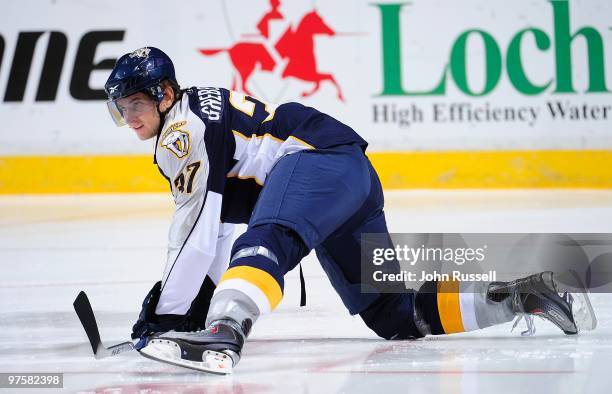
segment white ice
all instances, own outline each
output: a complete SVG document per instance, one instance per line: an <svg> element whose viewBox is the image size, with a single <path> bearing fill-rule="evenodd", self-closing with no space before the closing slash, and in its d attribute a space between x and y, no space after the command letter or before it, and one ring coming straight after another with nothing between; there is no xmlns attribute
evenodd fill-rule
<svg viewBox="0 0 612 394"><path fill-rule="evenodd" d="M569 338L546 321L538 320L536 337L523 338L507 324L480 331L413 341L385 341L377 338L359 319L348 315L313 255L304 262L308 296L307 307L299 308L299 280L295 269L286 279L285 298L276 311L259 319L244 349L243 358L231 376L213 376L158 363L139 356L136 352L102 360L94 360L86 337L71 307L77 292L85 289L91 299L104 341L110 345L127 339L145 293L162 274L167 230L173 205L168 195L86 196L0 196L0 372L64 372L64 391L72 392L123 393L254 393L282 392L317 393L421 393L507 393L528 392L549 393L610 392L612 352L612 308L610 295L598 294L591 296L599 322L597 330ZM612 232L612 191L533 191L434 191L388 192L386 213L391 232ZM0 389L4 392L55 392L51 390Z"/></svg>

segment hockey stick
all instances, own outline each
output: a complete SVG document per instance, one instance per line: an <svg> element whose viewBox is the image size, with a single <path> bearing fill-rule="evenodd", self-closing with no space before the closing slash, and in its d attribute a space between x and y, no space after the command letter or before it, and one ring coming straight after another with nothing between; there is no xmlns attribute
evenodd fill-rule
<svg viewBox="0 0 612 394"><path fill-rule="evenodd" d="M136 348L133 342L123 342L109 347L105 347L102 342L100 336L94 313L88 298L84 291L81 291L76 298L73 304L75 311L81 322L89 340L95 357L97 359L113 356L136 349Z"/></svg>

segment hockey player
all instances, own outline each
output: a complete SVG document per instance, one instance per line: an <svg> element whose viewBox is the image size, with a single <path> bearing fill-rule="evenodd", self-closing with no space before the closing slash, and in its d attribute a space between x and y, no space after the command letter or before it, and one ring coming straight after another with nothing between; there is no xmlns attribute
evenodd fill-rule
<svg viewBox="0 0 612 394"><path fill-rule="evenodd" d="M365 233L387 233L383 204L383 193L377 174L364 153L368 144L355 131L330 116L295 102L276 106L227 89L211 87L180 89L170 57L157 48L145 47L120 57L106 83L109 110L117 125L127 125L143 140L156 138L154 160L170 187L177 208L170 228L167 261L163 276L146 297L132 336L140 341L141 354L157 360L209 372L228 373L238 362L244 342L259 316L274 310L283 297L284 278L313 248L330 281L351 314L359 314L367 326L384 339L404 339L474 330L510 321L517 315L538 315L552 322L567 334L577 334L580 322L592 329L596 322L585 294L559 295L551 272L542 273L507 283L428 282L419 291L405 291L392 294L362 293L360 287L360 234ZM246 222L249 228L231 245L233 225Z"/></svg>

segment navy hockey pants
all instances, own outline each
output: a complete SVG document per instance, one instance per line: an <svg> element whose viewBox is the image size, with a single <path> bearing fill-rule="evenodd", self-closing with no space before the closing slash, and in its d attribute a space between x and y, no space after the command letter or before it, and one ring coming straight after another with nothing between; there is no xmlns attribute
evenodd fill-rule
<svg viewBox="0 0 612 394"><path fill-rule="evenodd" d="M362 233L388 233L383 209L384 199L382 188L377 174L360 147L356 145L344 145L322 150L306 150L288 155L279 160L267 178L250 220L248 229L234 244L232 255L243 249L255 246L264 246L273 252L277 258L274 262L263 256L253 256L232 261L228 270L244 265L268 272L278 283L282 292L284 285L283 276L295 267L310 250L314 249L323 268L350 314L360 314L367 325L379 335L386 338L407 338L420 336L413 323L414 294L409 292L401 294L383 294L361 292L361 256L360 239Z"/></svg>

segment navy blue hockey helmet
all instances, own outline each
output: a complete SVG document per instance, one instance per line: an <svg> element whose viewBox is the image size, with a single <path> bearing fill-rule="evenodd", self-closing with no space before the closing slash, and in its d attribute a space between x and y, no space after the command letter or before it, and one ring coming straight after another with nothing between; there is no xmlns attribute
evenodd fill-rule
<svg viewBox="0 0 612 394"><path fill-rule="evenodd" d="M160 83L165 80L169 80L178 85L176 80L174 67L170 58L162 50L152 47L143 47L120 57L117 61L108 79L105 84L105 90L108 96L109 101L107 103L109 111L113 119L118 126L122 126L126 124L125 120L121 111L115 101L139 92L146 92L150 94L158 104L163 98L164 95Z"/></svg>

